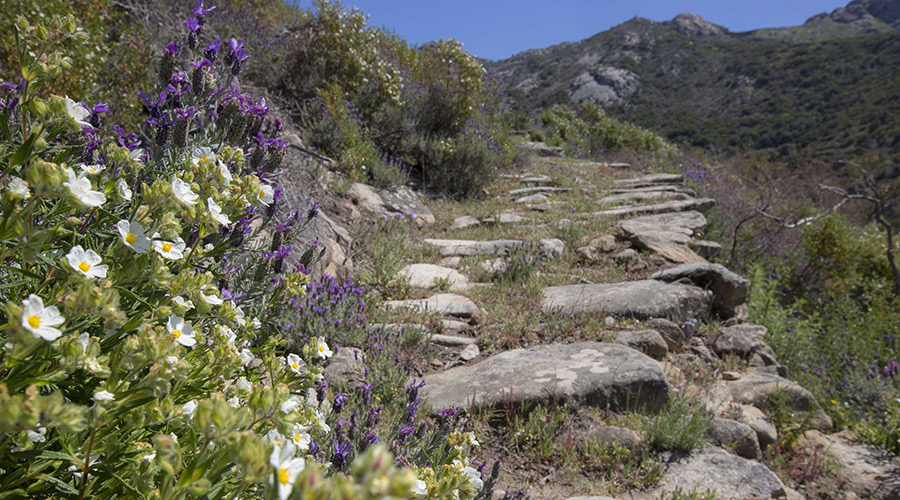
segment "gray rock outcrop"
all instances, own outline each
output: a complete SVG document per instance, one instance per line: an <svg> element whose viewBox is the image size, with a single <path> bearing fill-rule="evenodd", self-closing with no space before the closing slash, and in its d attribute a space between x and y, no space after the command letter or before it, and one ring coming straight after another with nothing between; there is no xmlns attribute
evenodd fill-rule
<svg viewBox="0 0 900 500"><path fill-rule="evenodd" d="M608 315L616 317L641 319L664 318L680 323L691 317L699 317L705 315L712 299L712 293L697 287L665 283L654 280L637 281L607 284L558 286L546 288L542 296L541 306L545 314L559 313L576 315L587 314Z"/></svg>

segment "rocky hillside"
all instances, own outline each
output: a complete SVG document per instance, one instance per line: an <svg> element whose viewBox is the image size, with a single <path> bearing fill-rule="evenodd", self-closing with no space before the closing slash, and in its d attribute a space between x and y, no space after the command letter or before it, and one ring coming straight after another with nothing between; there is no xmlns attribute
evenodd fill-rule
<svg viewBox="0 0 900 500"><path fill-rule="evenodd" d="M533 110L552 104L593 100L604 104L613 114L658 132L672 140L704 147L721 148L732 152L761 151L778 160L820 159L831 160L877 153L894 160L900 139L897 63L900 59L900 36L897 32L899 5L898 0L856 1L834 12L813 16L803 26L736 33L691 14L682 14L665 23L636 18L584 40L521 53L502 61L484 63L488 69L502 75L511 102L520 109Z"/></svg>

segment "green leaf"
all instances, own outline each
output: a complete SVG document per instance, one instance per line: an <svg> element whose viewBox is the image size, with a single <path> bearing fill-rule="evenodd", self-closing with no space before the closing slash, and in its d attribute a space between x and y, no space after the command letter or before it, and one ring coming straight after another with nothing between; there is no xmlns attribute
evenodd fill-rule
<svg viewBox="0 0 900 500"><path fill-rule="evenodd" d="M74 462L74 459L70 455L59 452L46 450L36 457L39 459L56 460L60 460L68 462Z"/></svg>
<svg viewBox="0 0 900 500"><path fill-rule="evenodd" d="M14 168L24 163L31 155L34 148L34 144L39 135L33 132L26 141L18 148L16 152L10 160L9 168Z"/></svg>
<svg viewBox="0 0 900 500"><path fill-rule="evenodd" d="M28 498L26 490L19 488L13 490L2 492L0 492L0 500L12 499L19 498Z"/></svg>
<svg viewBox="0 0 900 500"><path fill-rule="evenodd" d="M116 473L110 469L104 468L104 470L110 474L124 487L130 491L135 498L146 498L145 495L128 483Z"/></svg>
<svg viewBox="0 0 900 500"><path fill-rule="evenodd" d="M56 489L62 492L72 495L78 495L78 491L68 484L50 475L42 476L40 479L49 483L56 487Z"/></svg>

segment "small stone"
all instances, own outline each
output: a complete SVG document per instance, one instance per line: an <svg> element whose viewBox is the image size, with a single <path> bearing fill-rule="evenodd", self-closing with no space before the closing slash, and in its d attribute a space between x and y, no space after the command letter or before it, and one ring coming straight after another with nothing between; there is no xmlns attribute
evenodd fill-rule
<svg viewBox="0 0 900 500"><path fill-rule="evenodd" d="M431 362L432 367L436 369L440 369L444 367L444 362L438 359L433 359Z"/></svg>
<svg viewBox="0 0 900 500"><path fill-rule="evenodd" d="M459 268L461 264L461 257L457 256L453 256L451 257L446 257L440 261L440 266L451 268Z"/></svg>
<svg viewBox="0 0 900 500"><path fill-rule="evenodd" d="M442 331L446 333L451 332L456 332L463 331L469 328L469 324L465 322L455 320L443 319L442 318L441 323Z"/></svg>
<svg viewBox="0 0 900 500"><path fill-rule="evenodd" d="M453 230L463 229L480 225L481 221L477 218L472 216L462 216L454 219L453 223L449 227L449 229L455 229Z"/></svg>
<svg viewBox="0 0 900 500"><path fill-rule="evenodd" d="M463 350L460 354L460 358L464 361L470 361L475 358L480 354L480 349L476 344L472 343L465 348Z"/></svg>
<svg viewBox="0 0 900 500"><path fill-rule="evenodd" d="M733 381L738 380L741 378L741 374L739 372L733 371L726 371L722 373L723 379L727 381Z"/></svg>
<svg viewBox="0 0 900 500"><path fill-rule="evenodd" d="M683 348L685 341L685 337L683 329L674 322L661 318L654 318L645 323L648 327L659 332L662 336L666 343L670 352L680 352Z"/></svg>
<svg viewBox="0 0 900 500"><path fill-rule="evenodd" d="M432 343L448 347L468 346L475 344L475 339L468 337L461 337L439 334L435 334L430 337Z"/></svg>
<svg viewBox="0 0 900 500"><path fill-rule="evenodd" d="M632 248L627 248L617 253L612 256L616 261L623 263L634 261L638 256L638 252Z"/></svg>
<svg viewBox="0 0 900 500"><path fill-rule="evenodd" d="M518 204L535 203L545 202L545 201L549 200L549 196L545 194L541 193L537 193L519 198L514 202Z"/></svg>
<svg viewBox="0 0 900 500"><path fill-rule="evenodd" d="M667 346L662 336L657 332L653 330L642 330L638 331L625 331L619 332L616 339L617 343L628 346L645 354L655 359L663 359L668 352Z"/></svg>
<svg viewBox="0 0 900 500"><path fill-rule="evenodd" d="M761 455L761 450L756 433L752 428L742 423L727 419L721 418L713 418L707 431L706 435L712 439L717 444L733 449L738 456L750 459L758 459Z"/></svg>

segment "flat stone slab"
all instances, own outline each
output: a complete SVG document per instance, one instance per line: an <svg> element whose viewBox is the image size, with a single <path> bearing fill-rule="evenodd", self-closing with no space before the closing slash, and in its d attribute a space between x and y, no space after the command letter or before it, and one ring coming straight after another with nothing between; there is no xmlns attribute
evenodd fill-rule
<svg viewBox="0 0 900 500"><path fill-rule="evenodd" d="M552 178L548 176L544 175L538 175L534 176L530 176L519 179L519 182L523 184L544 184L552 182Z"/></svg>
<svg viewBox="0 0 900 500"><path fill-rule="evenodd" d="M474 405L480 407L503 408L509 404L517 407L554 401L559 404L567 403L574 406L590 406L618 411L637 409L655 410L664 406L669 398L669 387L659 363L632 349L620 345L595 342L584 342L571 344L552 344L507 351L473 365L457 367L444 372L424 376L425 386L422 390L435 410L455 406L468 408Z"/></svg>
<svg viewBox="0 0 900 500"><path fill-rule="evenodd" d="M469 281L467 277L455 270L450 268L431 264L418 263L408 265L401 269L398 276L407 280L411 286L418 288L431 289L435 288L442 283L449 285L449 290L454 291L461 291L469 288Z"/></svg>
<svg viewBox="0 0 900 500"><path fill-rule="evenodd" d="M543 292L541 306L544 314L593 314L636 319L665 318L680 324L690 317L699 317L705 315L712 299L712 293L697 287L677 284L669 284L654 280L635 281L607 284L555 286L546 288Z"/></svg>
<svg viewBox="0 0 900 500"><path fill-rule="evenodd" d="M651 278L667 282L671 282L686 278L696 285L710 290L714 293L713 307L717 309L730 309L746 302L749 290L749 283L746 279L721 265L707 262L695 262L684 264L653 274Z"/></svg>
<svg viewBox="0 0 900 500"><path fill-rule="evenodd" d="M543 193L539 193L525 196L514 201L518 204L535 203L543 202L549 200L549 196Z"/></svg>
<svg viewBox="0 0 900 500"><path fill-rule="evenodd" d="M708 224L707 220L703 214L697 211L691 210L687 211L648 215L633 218L627 220L641 223L665 226L671 226L689 229L695 231L703 228Z"/></svg>
<svg viewBox="0 0 900 500"><path fill-rule="evenodd" d="M636 178L622 179L615 180L614 184L619 187L628 187L632 188L639 187L652 186L662 184L681 184L684 180L684 176L680 174L652 174Z"/></svg>
<svg viewBox="0 0 900 500"><path fill-rule="evenodd" d="M508 248L524 243L523 240L502 240L484 241L440 239L424 239L425 242L438 248L439 252L444 256L500 255L504 254ZM538 243L542 251L548 258L557 259L561 258L564 244L560 239L542 239Z"/></svg>
<svg viewBox="0 0 900 500"><path fill-rule="evenodd" d="M481 219L481 222L488 224L495 224L493 223L506 224L528 222L527 218L515 213L504 212L499 214L495 217L488 217Z"/></svg>
<svg viewBox="0 0 900 500"><path fill-rule="evenodd" d="M727 387L731 392L734 400L742 404L754 406L763 410L770 408L776 395L781 393L786 403L794 410L800 412L812 412L811 424L815 429L826 430L832 427L831 419L819 408L815 398L812 393L795 382L780 376L765 369L755 369L737 380L727 382Z"/></svg>
<svg viewBox="0 0 900 500"><path fill-rule="evenodd" d="M535 186L533 187L521 188L509 191L508 195L514 196L518 196L530 194L541 193L562 193L571 191L571 189L567 188L552 186Z"/></svg>
<svg viewBox="0 0 900 500"><path fill-rule="evenodd" d="M469 337L462 337L440 334L433 334L430 338L431 342L440 345L448 347L462 347L475 344L476 339Z"/></svg>
<svg viewBox="0 0 900 500"><path fill-rule="evenodd" d="M598 202L603 205L611 205L634 202L661 201L688 200L692 197L684 193L673 191L634 191L617 194L614 194L601 198Z"/></svg>
<svg viewBox="0 0 900 500"><path fill-rule="evenodd" d="M665 184L661 185L656 185L631 188L616 188L605 191L610 194L622 194L640 192L667 192L688 193L689 191L681 185L673 184Z"/></svg>
<svg viewBox="0 0 900 500"><path fill-rule="evenodd" d="M683 227L655 224L632 219L619 222L620 228L635 248L656 253L673 262L680 263L705 262L705 259L690 247L693 243L692 230Z"/></svg>
<svg viewBox="0 0 900 500"><path fill-rule="evenodd" d="M466 215L468 216L462 216L455 218L453 222L449 227L449 229L464 229L480 225L481 221L476 217Z"/></svg>
<svg viewBox="0 0 900 500"><path fill-rule="evenodd" d="M465 318L469 318L478 314L480 310L475 303L470 299L460 295L448 293L434 295L426 299L420 299L385 301L384 306L390 309L408 309L422 313L436 312L444 315Z"/></svg>
<svg viewBox="0 0 900 500"><path fill-rule="evenodd" d="M667 492L679 489L683 492L695 491L701 493L708 491L715 493L716 498L733 499L759 499L782 498L786 495L785 488L778 476L761 463L736 456L716 447L708 446L688 456L674 457L664 466L665 470L658 493Z"/></svg>
<svg viewBox="0 0 900 500"><path fill-rule="evenodd" d="M598 216L611 215L638 215L657 214L679 212L694 210L704 212L712 208L715 204L715 200L707 198L702 198L698 199L693 199L676 201L647 205L625 206L594 212L590 215Z"/></svg>
<svg viewBox="0 0 900 500"><path fill-rule="evenodd" d="M900 461L895 457L875 447L855 442L851 433L846 431L831 435L825 435L818 431L812 430L805 433L798 441L799 446L833 461L837 466L838 474L847 481L847 488L861 498L877 500L893 500L900 499Z"/></svg>

